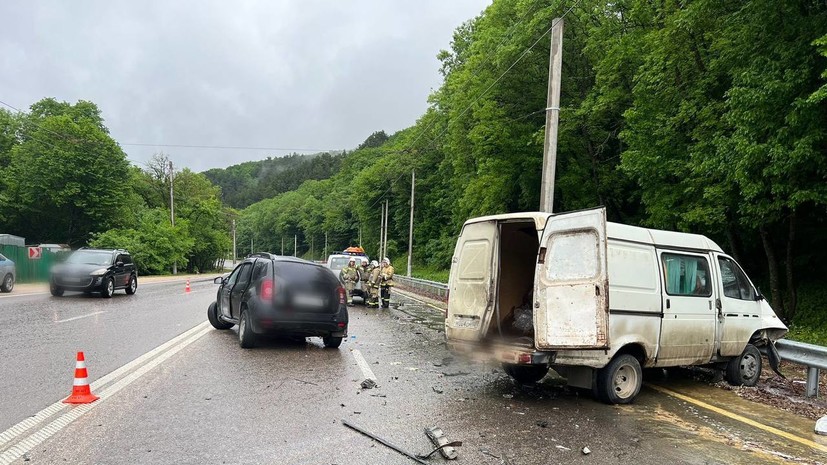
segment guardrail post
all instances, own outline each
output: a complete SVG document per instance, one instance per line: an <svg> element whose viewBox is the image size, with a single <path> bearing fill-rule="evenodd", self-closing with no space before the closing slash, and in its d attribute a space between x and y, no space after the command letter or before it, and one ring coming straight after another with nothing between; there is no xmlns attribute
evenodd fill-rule
<svg viewBox="0 0 827 465"><path fill-rule="evenodd" d="M808 367L807 377L806 392L806 397L818 397L819 383L819 376L820 372L819 368L813 367Z"/></svg>

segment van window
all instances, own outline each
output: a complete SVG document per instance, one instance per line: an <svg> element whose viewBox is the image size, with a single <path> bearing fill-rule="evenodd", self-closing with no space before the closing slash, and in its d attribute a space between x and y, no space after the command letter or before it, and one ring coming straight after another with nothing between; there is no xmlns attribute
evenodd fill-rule
<svg viewBox="0 0 827 465"><path fill-rule="evenodd" d="M719 257L718 259L721 272L721 277L724 295L727 297L743 300L749 300L754 301L757 294L739 265L732 260L724 257Z"/></svg>
<svg viewBox="0 0 827 465"><path fill-rule="evenodd" d="M583 280L594 278L600 271L598 260L598 237L595 231L587 230L552 235L546 259L548 279L552 281L568 281Z"/></svg>
<svg viewBox="0 0 827 465"><path fill-rule="evenodd" d="M708 297L712 294L709 268L707 260L703 257L666 253L661 256L663 267L667 294L675 296L691 296Z"/></svg>

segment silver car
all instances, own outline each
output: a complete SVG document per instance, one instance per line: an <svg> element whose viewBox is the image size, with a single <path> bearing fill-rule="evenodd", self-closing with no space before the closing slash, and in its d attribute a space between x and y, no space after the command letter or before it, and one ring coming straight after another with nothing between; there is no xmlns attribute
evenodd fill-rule
<svg viewBox="0 0 827 465"><path fill-rule="evenodd" d="M16 270L15 263L4 256L0 253L0 292L4 292L7 293L13 290L16 279Z"/></svg>

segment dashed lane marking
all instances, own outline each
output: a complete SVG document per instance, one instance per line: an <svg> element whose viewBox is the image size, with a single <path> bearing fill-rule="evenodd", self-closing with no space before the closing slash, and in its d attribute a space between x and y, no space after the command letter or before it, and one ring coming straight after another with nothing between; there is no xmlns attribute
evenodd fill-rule
<svg viewBox="0 0 827 465"><path fill-rule="evenodd" d="M377 379L375 375L372 371L370 367L358 349L355 349L351 351L353 355L356 360L357 364L361 370L364 378L371 379L375 382Z"/></svg>
<svg viewBox="0 0 827 465"><path fill-rule="evenodd" d="M676 398L740 422L767 432L801 444L823 452L827 452L827 447L811 440L778 429L758 422L716 406L707 403L679 393L663 387L654 385L647 383L648 387L654 390Z"/></svg>
<svg viewBox="0 0 827 465"><path fill-rule="evenodd" d="M63 323L80 319L85 318L104 313L106 313L106 311L98 311L92 313L69 318L61 320L56 320L55 323Z"/></svg>
<svg viewBox="0 0 827 465"><path fill-rule="evenodd" d="M72 422L117 393L166 360L210 331L208 322L204 322L97 380L90 385L94 391L106 386L99 394L100 399L92 404L70 406L59 401L13 426L0 434L0 451L6 449L0 456L0 465L10 464L67 426ZM35 427L51 419L58 414L59 416L21 441L8 446L13 441Z"/></svg>

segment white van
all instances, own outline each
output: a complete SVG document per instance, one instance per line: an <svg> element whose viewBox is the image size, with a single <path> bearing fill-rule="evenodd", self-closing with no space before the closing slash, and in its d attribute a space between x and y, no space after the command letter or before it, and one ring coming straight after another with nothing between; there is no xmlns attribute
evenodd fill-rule
<svg viewBox="0 0 827 465"><path fill-rule="evenodd" d="M507 214L470 219L464 224L454 252L450 274L446 335L449 348L458 353L491 356L503 363L505 371L519 382L536 382L551 368L567 378L569 385L592 390L595 396L606 403L629 403L637 396L642 384L642 368L711 364L725 370L726 380L735 385L756 385L763 365L757 347L766 346L771 363L777 368L778 357L773 344L788 331L736 262L713 241L701 235L664 231L606 222L605 208L561 214L535 212Z"/></svg>

